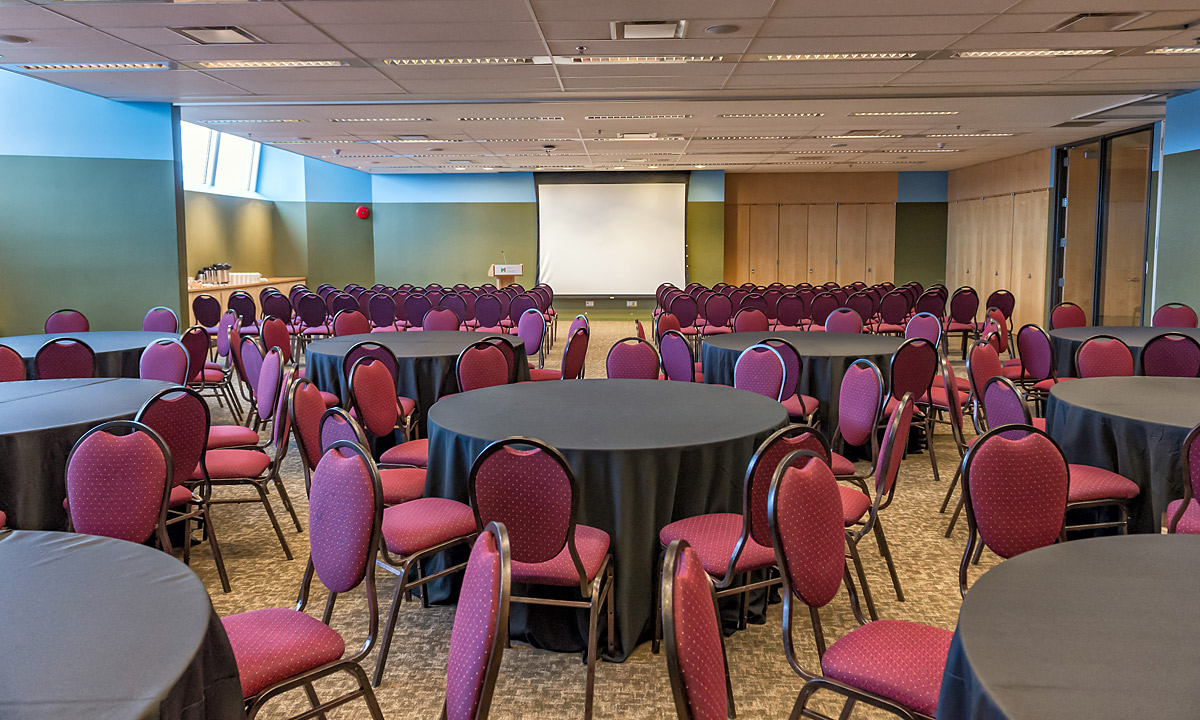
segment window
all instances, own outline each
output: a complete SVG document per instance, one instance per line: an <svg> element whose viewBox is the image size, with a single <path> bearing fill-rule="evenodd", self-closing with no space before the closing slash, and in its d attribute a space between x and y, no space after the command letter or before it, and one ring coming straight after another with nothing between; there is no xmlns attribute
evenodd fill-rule
<svg viewBox="0 0 1200 720"><path fill-rule="evenodd" d="M261 145L254 141L185 122L181 124L181 138L183 173L185 187L219 193L239 194L256 191L257 175Z"/></svg>

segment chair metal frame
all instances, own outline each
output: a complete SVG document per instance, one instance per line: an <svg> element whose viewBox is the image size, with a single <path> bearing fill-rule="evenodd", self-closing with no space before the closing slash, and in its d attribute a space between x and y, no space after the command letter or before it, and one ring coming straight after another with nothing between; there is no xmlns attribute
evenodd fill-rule
<svg viewBox="0 0 1200 720"><path fill-rule="evenodd" d="M1182 333L1174 331L1170 331L1156 335L1146 342L1139 350L1136 360L1136 364L1141 367L1142 375L1146 376L1145 354L1148 348L1157 341L1161 341L1165 338L1182 340L1192 345L1198 355L1200 355L1200 343L1192 336ZM1199 373L1191 377L1200 377Z"/></svg>
<svg viewBox="0 0 1200 720"><path fill-rule="evenodd" d="M1200 424L1189 432L1182 445L1181 455L1184 491L1182 502L1174 515L1169 521L1167 533L1172 534L1177 533L1177 526L1182 519L1195 496L1192 486L1191 468L1189 460L1192 446L1200 436Z"/></svg>
<svg viewBox="0 0 1200 720"><path fill-rule="evenodd" d="M43 354L52 346L56 346L66 343L75 343L86 349L91 358L91 373L85 377L90 378L95 377L96 370L95 357L95 352L87 343L77 337L64 335L49 340L40 346L34 357L34 366L36 379L43 379L40 365Z"/></svg>

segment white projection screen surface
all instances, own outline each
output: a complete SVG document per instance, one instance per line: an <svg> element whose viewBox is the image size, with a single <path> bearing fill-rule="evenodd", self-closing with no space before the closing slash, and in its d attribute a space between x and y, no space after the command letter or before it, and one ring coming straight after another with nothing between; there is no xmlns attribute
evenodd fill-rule
<svg viewBox="0 0 1200 720"><path fill-rule="evenodd" d="M686 183L561 184L542 183L538 187L539 243L539 280L550 285L557 295L653 295L661 283L669 282L681 287L686 284L685 269Z"/></svg>

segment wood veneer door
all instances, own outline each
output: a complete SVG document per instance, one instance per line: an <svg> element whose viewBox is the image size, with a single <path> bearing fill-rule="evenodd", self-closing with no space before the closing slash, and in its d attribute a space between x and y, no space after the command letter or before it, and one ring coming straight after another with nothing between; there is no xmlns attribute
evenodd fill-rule
<svg viewBox="0 0 1200 720"><path fill-rule="evenodd" d="M808 222L809 214L807 205L779 205L778 268L777 281L786 284L798 284L807 280L808 258Z"/></svg>
<svg viewBox="0 0 1200 720"><path fill-rule="evenodd" d="M896 208L894 203L874 203L867 205L866 226L866 249L864 282L872 285L883 282L894 282Z"/></svg>
<svg viewBox="0 0 1200 720"><path fill-rule="evenodd" d="M807 282L816 285L835 280L836 269L838 206L834 204L819 204L808 206L808 269Z"/></svg>
<svg viewBox="0 0 1200 720"><path fill-rule="evenodd" d="M1012 258L1013 214L1013 195L1004 195L985 199L983 203L986 232L980 251L981 256L980 269L975 288L979 294L981 315L987 299L991 293L998 289L1009 289Z"/></svg>
<svg viewBox="0 0 1200 720"><path fill-rule="evenodd" d="M867 221L867 206L863 204L839 204L837 209L836 280L839 284L845 285L864 280L865 274Z"/></svg>
<svg viewBox="0 0 1200 720"><path fill-rule="evenodd" d="M1049 235L1050 194L1048 189L1018 194L1014 198L1012 241L1012 255L1011 290L1014 294L1016 302L1013 317L1013 326L1017 329L1028 323L1044 325L1046 314L1047 288L1047 262Z"/></svg>
<svg viewBox="0 0 1200 720"><path fill-rule="evenodd" d="M759 285L765 285L776 282L778 271L779 245L778 239L779 219L779 206L774 204L755 204L749 206L749 252L750 264L749 281Z"/></svg>
<svg viewBox="0 0 1200 720"><path fill-rule="evenodd" d="M749 205L727 204L725 208L725 266L724 281L730 284L739 285L749 280Z"/></svg>

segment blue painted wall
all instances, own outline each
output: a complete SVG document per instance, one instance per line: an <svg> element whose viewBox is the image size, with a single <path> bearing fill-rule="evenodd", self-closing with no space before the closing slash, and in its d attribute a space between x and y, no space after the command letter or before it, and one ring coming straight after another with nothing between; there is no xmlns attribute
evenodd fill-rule
<svg viewBox="0 0 1200 720"><path fill-rule="evenodd" d="M948 173L944 171L914 172L898 172L897 197L897 202L948 202Z"/></svg>
<svg viewBox="0 0 1200 720"><path fill-rule="evenodd" d="M1168 99L1166 117L1161 126L1163 153L1159 170L1159 204L1156 219L1151 306L1156 308L1167 302L1183 302L1200 309L1200 283L1196 282L1197 269L1200 265L1200 184L1200 91Z"/></svg>

